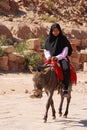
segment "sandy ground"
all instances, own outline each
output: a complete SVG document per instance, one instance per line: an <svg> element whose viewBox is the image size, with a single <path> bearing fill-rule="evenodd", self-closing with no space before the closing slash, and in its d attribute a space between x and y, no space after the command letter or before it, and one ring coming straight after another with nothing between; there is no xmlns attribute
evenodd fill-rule
<svg viewBox="0 0 87 130"><path fill-rule="evenodd" d="M72 98L70 106L68 118L59 117L58 112L58 108L60 100L60 96L59 96L56 91L54 94L54 102L56 110L56 118L57 119L53 120L51 114L51 110L49 110L48 122L47 123L43 123L43 118L45 111L45 106L47 99L47 98L46 94L43 94L43 98L39 99L32 99L30 98L30 94L33 88L32 74L20 73L13 74L9 73L8 74L0 73L0 130L49 130L47 129L54 130L87 130L87 72L77 72L78 79L77 86L73 85ZM65 105L63 107L63 114L65 109L66 103L66 99L64 102Z"/></svg>
<svg viewBox="0 0 87 130"><path fill-rule="evenodd" d="M28 92L28 93L32 93L31 92L33 88L33 80L32 82L33 75L28 73L0 73L0 95L7 94L24 94ZM86 93L87 93L87 72L79 71L77 73L77 85L73 85L73 91L77 92Z"/></svg>
<svg viewBox="0 0 87 130"><path fill-rule="evenodd" d="M26 93L27 90L28 92L29 93L32 91L33 87L33 83L32 79L33 75L28 73L10 73L4 74L6 73L1 73L0 76L0 92L1 96L3 94L18 94L22 93L22 94Z"/></svg>

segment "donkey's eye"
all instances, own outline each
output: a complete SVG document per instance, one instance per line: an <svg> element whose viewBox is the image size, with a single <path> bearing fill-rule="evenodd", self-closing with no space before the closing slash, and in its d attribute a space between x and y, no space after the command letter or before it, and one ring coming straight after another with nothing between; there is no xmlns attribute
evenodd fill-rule
<svg viewBox="0 0 87 130"><path fill-rule="evenodd" d="M41 84L41 80L38 80L38 84Z"/></svg>

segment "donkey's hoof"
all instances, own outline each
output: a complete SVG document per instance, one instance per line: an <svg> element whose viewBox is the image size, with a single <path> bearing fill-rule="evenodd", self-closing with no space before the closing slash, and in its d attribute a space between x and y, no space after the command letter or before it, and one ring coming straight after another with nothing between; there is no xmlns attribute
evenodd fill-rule
<svg viewBox="0 0 87 130"><path fill-rule="evenodd" d="M63 117L66 118L67 118L67 115L64 114Z"/></svg>
<svg viewBox="0 0 87 130"><path fill-rule="evenodd" d="M59 117L63 116L61 115L63 114L59 114Z"/></svg>
<svg viewBox="0 0 87 130"><path fill-rule="evenodd" d="M47 122L47 118L45 117L43 119L45 124Z"/></svg>
<svg viewBox="0 0 87 130"><path fill-rule="evenodd" d="M44 123L48 122L47 121L47 119L44 119Z"/></svg>
<svg viewBox="0 0 87 130"><path fill-rule="evenodd" d="M62 113L59 113L59 117L63 116L62 115Z"/></svg>
<svg viewBox="0 0 87 130"><path fill-rule="evenodd" d="M53 119L56 119L56 116L53 116Z"/></svg>

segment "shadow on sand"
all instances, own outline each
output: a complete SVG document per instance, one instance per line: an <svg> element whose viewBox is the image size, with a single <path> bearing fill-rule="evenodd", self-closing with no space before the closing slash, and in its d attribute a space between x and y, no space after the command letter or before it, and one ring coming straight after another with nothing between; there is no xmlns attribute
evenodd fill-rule
<svg viewBox="0 0 87 130"><path fill-rule="evenodd" d="M83 124L83 127L87 127L87 120L82 120L78 122L81 124Z"/></svg>
<svg viewBox="0 0 87 130"><path fill-rule="evenodd" d="M66 126L65 127L67 126L74 127L74 126L79 127L87 127L87 120L80 120L80 118L65 118L67 119L63 119L59 120L61 119L55 120L54 119L54 123L58 122ZM47 121L49 122L47 123L53 123L51 122Z"/></svg>

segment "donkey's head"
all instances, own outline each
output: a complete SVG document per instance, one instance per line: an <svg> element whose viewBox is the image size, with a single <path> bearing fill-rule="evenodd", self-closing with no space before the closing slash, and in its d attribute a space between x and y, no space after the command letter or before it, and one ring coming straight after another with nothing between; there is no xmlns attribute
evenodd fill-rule
<svg viewBox="0 0 87 130"><path fill-rule="evenodd" d="M34 91L34 96L37 97L42 97L42 91L43 93L42 88L43 90L45 83L46 85L46 79L48 78L48 74L49 68L46 66L39 66L35 69L37 70L35 71L33 76L34 88L33 93Z"/></svg>
<svg viewBox="0 0 87 130"><path fill-rule="evenodd" d="M43 86L43 71L44 67L42 70L38 70L41 68L37 68L37 69L33 76L34 86L35 90L36 89L42 90Z"/></svg>

